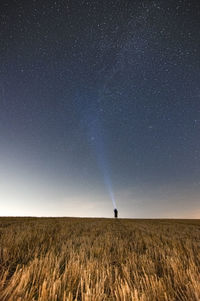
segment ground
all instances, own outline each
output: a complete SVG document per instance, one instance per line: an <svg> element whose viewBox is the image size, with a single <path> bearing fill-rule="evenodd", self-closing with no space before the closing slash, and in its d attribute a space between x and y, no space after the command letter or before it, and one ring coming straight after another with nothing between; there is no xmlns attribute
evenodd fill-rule
<svg viewBox="0 0 200 301"><path fill-rule="evenodd" d="M179 300L200 300L200 220L179 220L111 219L59 218L17 218L1 217L0 222L0 301L27 301L31 300L50 301L83 300L87 301L112 300L123 301L136 300L146 301Z"/></svg>

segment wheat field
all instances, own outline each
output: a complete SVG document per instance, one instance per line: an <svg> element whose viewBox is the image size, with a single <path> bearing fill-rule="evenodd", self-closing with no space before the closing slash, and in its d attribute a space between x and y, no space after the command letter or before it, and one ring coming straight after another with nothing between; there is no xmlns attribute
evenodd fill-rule
<svg viewBox="0 0 200 301"><path fill-rule="evenodd" d="M26 301L30 300L51 301L83 300L88 301L113 300L121 301L132 300L140 301L155 300L182 300L187 301L200 300L200 220L172 220L96 219L74 218L17 218L1 217L0 222L0 301Z"/></svg>

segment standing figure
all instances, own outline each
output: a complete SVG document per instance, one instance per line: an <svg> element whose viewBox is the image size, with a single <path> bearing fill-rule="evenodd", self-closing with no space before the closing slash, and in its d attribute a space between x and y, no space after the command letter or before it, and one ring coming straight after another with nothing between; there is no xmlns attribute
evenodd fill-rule
<svg viewBox="0 0 200 301"><path fill-rule="evenodd" d="M118 218L118 211L115 207L114 212L114 217L117 218Z"/></svg>

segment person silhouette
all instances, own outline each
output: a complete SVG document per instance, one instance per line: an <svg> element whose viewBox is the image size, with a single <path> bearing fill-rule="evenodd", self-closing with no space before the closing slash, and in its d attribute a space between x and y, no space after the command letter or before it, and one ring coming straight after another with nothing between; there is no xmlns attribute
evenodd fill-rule
<svg viewBox="0 0 200 301"><path fill-rule="evenodd" d="M114 212L114 217L117 218L118 218L118 211L115 207Z"/></svg>

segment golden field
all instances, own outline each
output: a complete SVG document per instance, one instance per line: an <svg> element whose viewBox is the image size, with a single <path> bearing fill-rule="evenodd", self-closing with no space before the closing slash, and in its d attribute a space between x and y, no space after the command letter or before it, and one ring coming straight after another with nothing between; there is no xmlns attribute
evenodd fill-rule
<svg viewBox="0 0 200 301"><path fill-rule="evenodd" d="M26 301L30 300L51 301L82 300L86 301L115 300L119 301L134 300L146 301L179 300L189 301L200 300L200 220L173 220L95 219L73 218L17 218L1 217L0 222L0 301Z"/></svg>

